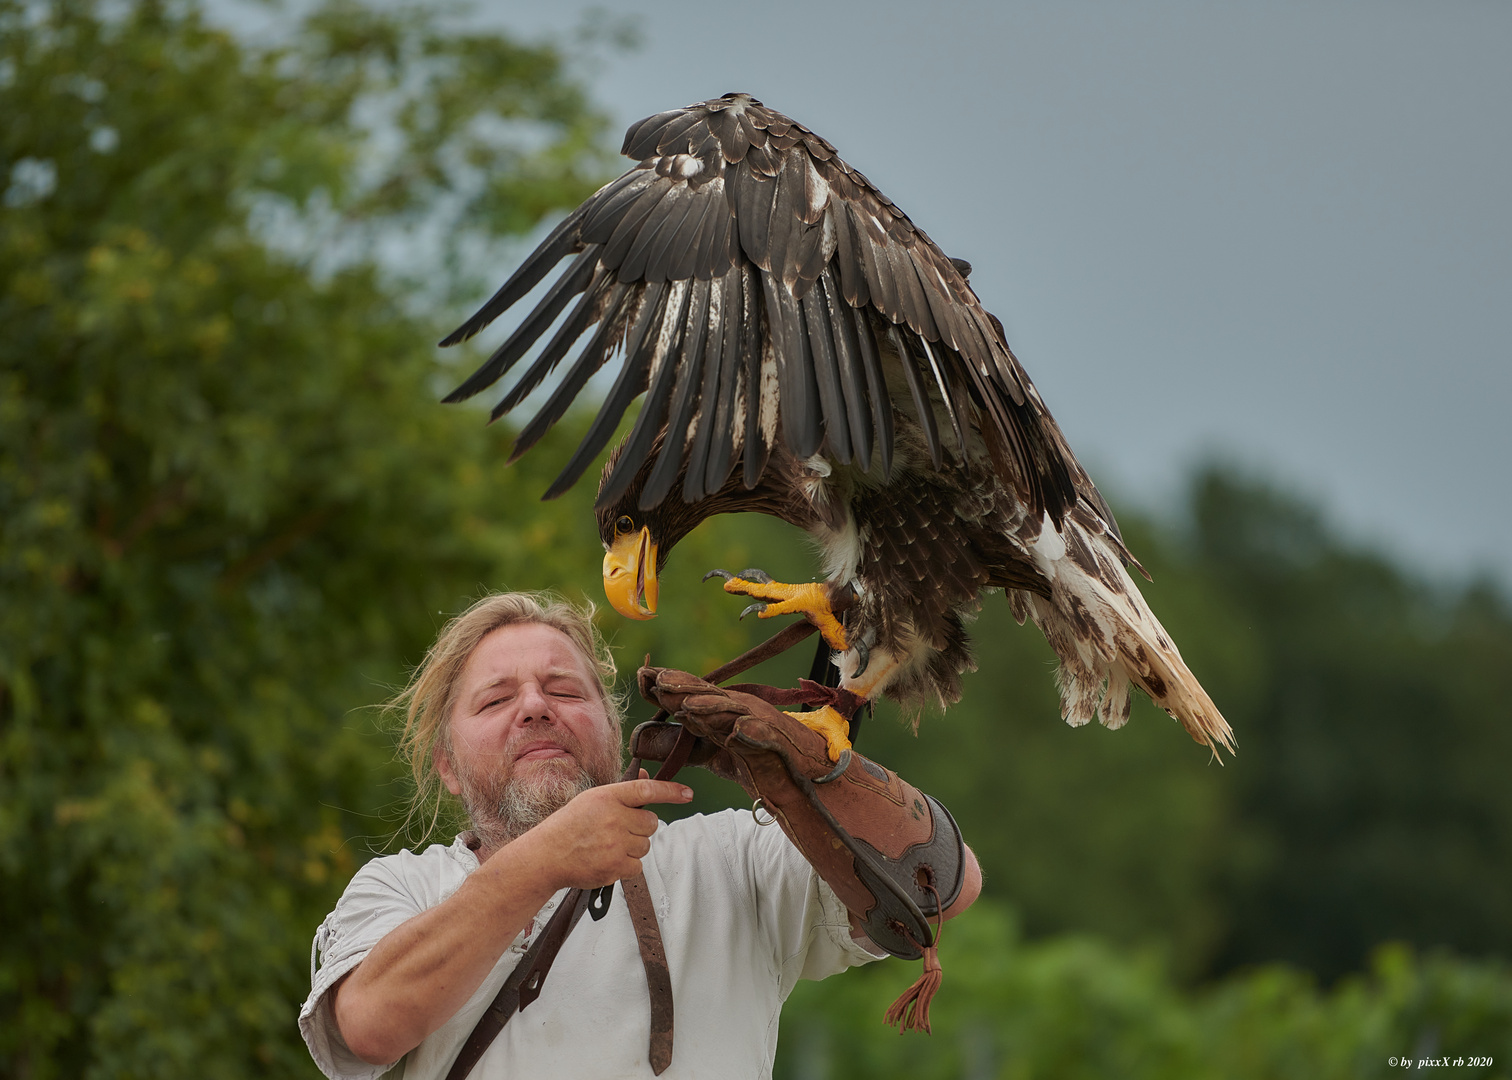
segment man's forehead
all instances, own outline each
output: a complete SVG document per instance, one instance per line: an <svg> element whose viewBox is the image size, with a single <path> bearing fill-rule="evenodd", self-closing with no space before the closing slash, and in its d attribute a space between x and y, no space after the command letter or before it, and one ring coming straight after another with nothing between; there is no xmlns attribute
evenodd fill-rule
<svg viewBox="0 0 1512 1080"><path fill-rule="evenodd" d="M586 676L580 668L554 666L543 669L532 669L524 674L535 676L551 681L566 679L581 680ZM514 681L522 674L517 667L512 666L507 670L480 671L479 675L488 679L483 685L492 686Z"/></svg>
<svg viewBox="0 0 1512 1080"><path fill-rule="evenodd" d="M569 636L553 627L538 622L512 624L497 628L484 637L468 660L463 677L470 681L482 680L490 684L521 675L582 678L596 681L593 665Z"/></svg>

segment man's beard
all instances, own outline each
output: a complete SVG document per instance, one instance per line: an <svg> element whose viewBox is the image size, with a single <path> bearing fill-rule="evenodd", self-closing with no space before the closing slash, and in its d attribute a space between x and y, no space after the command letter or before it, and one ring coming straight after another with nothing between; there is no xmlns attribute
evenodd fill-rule
<svg viewBox="0 0 1512 1080"><path fill-rule="evenodd" d="M571 756L528 762L522 771L515 760L515 745L508 747L503 757L510 765L499 766L492 756L481 758L453 753L453 767L461 788L460 796L475 835L485 848L493 851L526 833L587 789L618 780L619 769L608 746L598 755L586 756L583 747L565 731L558 731L553 736Z"/></svg>

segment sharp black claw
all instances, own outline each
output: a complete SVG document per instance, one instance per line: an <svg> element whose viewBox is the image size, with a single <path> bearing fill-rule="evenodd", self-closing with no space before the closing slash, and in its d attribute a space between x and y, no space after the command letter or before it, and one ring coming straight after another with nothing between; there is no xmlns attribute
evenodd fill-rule
<svg viewBox="0 0 1512 1080"><path fill-rule="evenodd" d="M758 568L749 568L741 572L740 577L745 580L761 584L773 583L773 579L765 572Z"/></svg>
<svg viewBox="0 0 1512 1080"><path fill-rule="evenodd" d="M706 582L712 578L719 577L725 580L731 580L734 576L730 572L717 568L709 571L703 576L702 581Z"/></svg>
<svg viewBox="0 0 1512 1080"><path fill-rule="evenodd" d="M857 657L857 668L850 678L857 679L864 673L869 665L870 656L868 647L864 641L858 639L854 646Z"/></svg>
<svg viewBox="0 0 1512 1080"><path fill-rule="evenodd" d="M740 614L739 619L743 620L749 613L763 611L767 608L767 603L763 601L759 601L746 607Z"/></svg>

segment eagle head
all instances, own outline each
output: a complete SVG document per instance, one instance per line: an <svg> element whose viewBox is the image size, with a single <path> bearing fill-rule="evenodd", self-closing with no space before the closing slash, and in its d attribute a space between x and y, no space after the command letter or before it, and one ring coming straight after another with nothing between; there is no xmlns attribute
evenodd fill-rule
<svg viewBox="0 0 1512 1080"><path fill-rule="evenodd" d="M695 505L690 506L674 496L646 509L641 506L645 484L663 440L658 436L646 461L620 496L606 502L604 495L610 477L626 449L628 438L611 451L602 473L595 511L604 549L603 580L606 597L617 612L631 619L646 620L656 616L659 576L673 547L707 515Z"/></svg>
<svg viewBox="0 0 1512 1080"><path fill-rule="evenodd" d="M664 434L658 434L630 482L617 497L607 499L609 479L629 446L628 438L610 452L602 474L595 511L604 550L603 577L606 596L614 609L631 619L646 620L657 614L658 578L674 546L706 519L719 513L758 512L793 520L784 510L792 501L790 497L797 473L790 455L778 451L772 455L772 465L752 488L745 487L739 470L733 470L714 491L690 500L684 482L688 468L684 460L674 482L660 499L648 506L647 485L664 444Z"/></svg>
<svg viewBox="0 0 1512 1080"><path fill-rule="evenodd" d="M650 525L637 520L637 515L626 513L605 515L601 510L599 514L601 538L604 544L603 580L606 596L616 611L631 619L643 620L655 617L658 597L659 545Z"/></svg>

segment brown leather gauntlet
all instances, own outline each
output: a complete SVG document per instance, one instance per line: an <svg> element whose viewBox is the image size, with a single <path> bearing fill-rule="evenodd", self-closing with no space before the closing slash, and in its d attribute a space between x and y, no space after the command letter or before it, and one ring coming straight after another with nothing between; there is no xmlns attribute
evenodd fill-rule
<svg viewBox="0 0 1512 1080"><path fill-rule="evenodd" d="M939 973L933 952L935 935L930 923L958 897L964 878L964 844L954 820L939 802L853 750L845 751L838 762L830 762L823 737L752 693L765 687L722 688L681 671L646 667L637 674L640 691L699 739L688 750L688 761L737 782L773 816L794 844L862 925L868 937L882 949L909 960L926 956L926 969ZM640 726L632 737L632 754L647 760L666 760L680 732L679 724L653 723ZM927 1028L927 1014L912 1025ZM917 1012L926 1013L927 993Z"/></svg>

